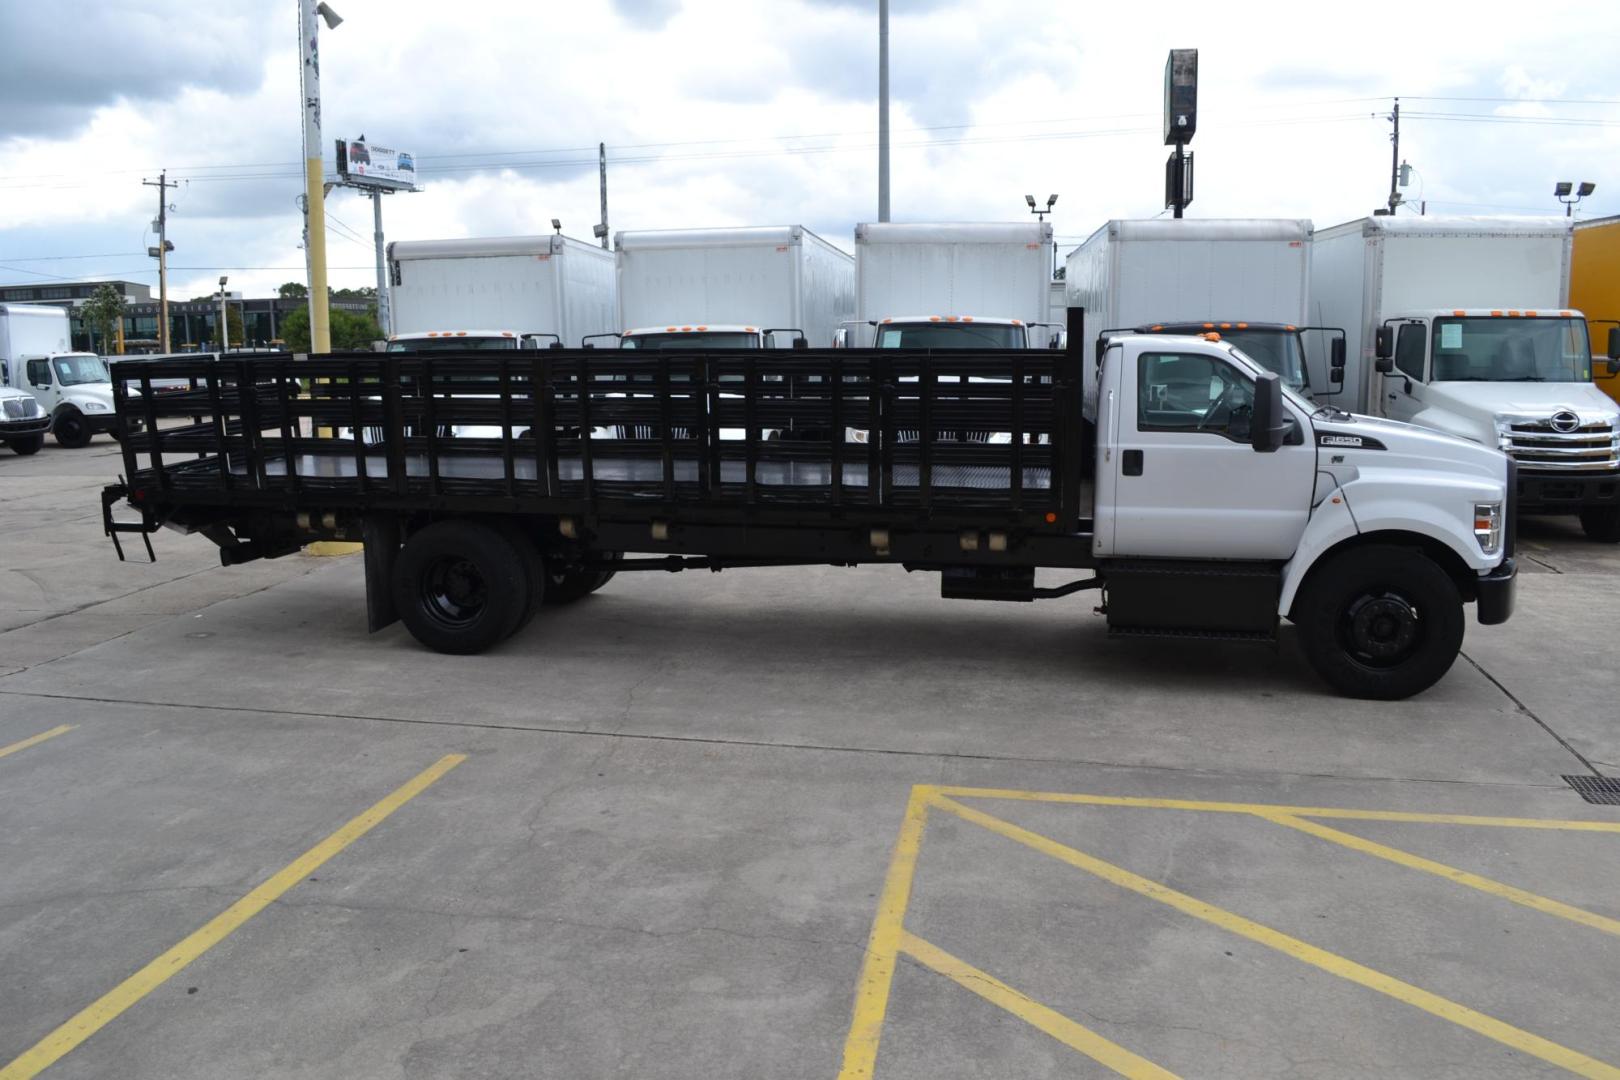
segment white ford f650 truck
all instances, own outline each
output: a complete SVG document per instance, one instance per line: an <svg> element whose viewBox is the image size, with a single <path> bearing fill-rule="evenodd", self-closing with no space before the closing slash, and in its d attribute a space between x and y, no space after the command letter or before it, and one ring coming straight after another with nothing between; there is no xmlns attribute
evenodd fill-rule
<svg viewBox="0 0 1620 1080"><path fill-rule="evenodd" d="M1620 406L1591 383L1594 363L1585 315L1600 320L1615 313L1574 311L1567 306L1572 238L1571 223L1563 218L1371 217L1317 232L1312 261L1312 303L1320 319L1344 326L1349 336L1350 386L1360 380L1366 412L1438 430L1506 451L1518 461L1518 507L1521 512L1578 515L1589 537L1620 542Z"/></svg>

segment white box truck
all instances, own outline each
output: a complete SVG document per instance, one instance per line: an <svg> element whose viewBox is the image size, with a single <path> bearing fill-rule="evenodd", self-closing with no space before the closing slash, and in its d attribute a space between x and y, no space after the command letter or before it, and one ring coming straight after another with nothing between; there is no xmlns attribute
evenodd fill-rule
<svg viewBox="0 0 1620 1080"><path fill-rule="evenodd" d="M1339 329L1307 326L1312 223L1304 219L1110 220L1066 257L1065 283L1068 304L1085 308L1087 328L1095 328L1094 342L1110 332L1129 330L1144 333L1216 333L1280 376L1289 388L1315 398L1337 393L1343 385L1344 334ZM1317 355L1307 357L1307 344Z"/></svg>
<svg viewBox="0 0 1620 1080"><path fill-rule="evenodd" d="M547 337L575 346L583 337L615 329L614 262L612 254L595 245L559 235L393 242L388 248L393 328L389 351L419 351L424 349L517 348Z"/></svg>
<svg viewBox="0 0 1620 1080"><path fill-rule="evenodd" d="M1042 222L1008 223L858 224L855 231L857 298L855 319L839 340L846 345L887 348L1047 348L1055 342L1059 328L1048 321L1053 243L1052 225Z"/></svg>
<svg viewBox="0 0 1620 1080"><path fill-rule="evenodd" d="M1317 232L1312 259L1312 304L1318 318L1345 326L1349 336L1351 372L1368 413L1431 428L1504 450L1516 461L1518 508L1526 513L1577 514L1589 537L1620 542L1620 406L1592 384L1593 357L1584 315L1567 306L1572 243L1571 222L1567 218L1409 217L1374 216ZM1620 351L1620 340L1608 344L1611 356Z"/></svg>
<svg viewBox="0 0 1620 1080"><path fill-rule="evenodd" d="M110 374L102 358L94 354L70 352L69 314L64 308L47 305L0 304L0 384L29 395L49 419L49 430L60 445L73 449L87 445L96 434L113 432L115 425ZM23 421L31 431L37 418L32 410L24 417L21 404L0 406L0 419ZM32 435L23 433L14 441L4 433L0 437L22 453L31 453Z"/></svg>
<svg viewBox="0 0 1620 1080"><path fill-rule="evenodd" d="M855 258L800 225L791 226L629 231L618 232L615 240L621 348L788 347L801 335L810 347L829 347L839 326L854 316Z"/></svg>

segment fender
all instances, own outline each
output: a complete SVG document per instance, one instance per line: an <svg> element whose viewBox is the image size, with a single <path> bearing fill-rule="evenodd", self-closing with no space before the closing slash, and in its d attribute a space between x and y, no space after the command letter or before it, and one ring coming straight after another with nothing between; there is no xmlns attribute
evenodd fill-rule
<svg viewBox="0 0 1620 1080"><path fill-rule="evenodd" d="M1471 503L1503 501L1504 486L1450 476L1443 482L1414 485L1412 475L1381 478L1376 470L1367 470L1357 479L1333 491L1313 513L1293 557L1284 566L1278 613L1286 616L1306 575L1324 553L1352 536L1391 532L1418 534L1443 544L1474 572L1485 573L1501 562L1502 554L1484 555L1472 531Z"/></svg>
<svg viewBox="0 0 1620 1080"><path fill-rule="evenodd" d="M1495 447L1494 423L1488 431L1483 428L1478 420L1449 410L1439 405L1429 405L1412 416L1408 422L1417 426L1461 438L1474 443Z"/></svg>

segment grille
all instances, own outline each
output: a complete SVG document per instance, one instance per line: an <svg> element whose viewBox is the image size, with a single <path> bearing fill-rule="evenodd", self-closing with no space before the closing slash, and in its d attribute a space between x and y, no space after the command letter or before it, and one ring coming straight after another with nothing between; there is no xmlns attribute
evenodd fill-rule
<svg viewBox="0 0 1620 1080"><path fill-rule="evenodd" d="M1549 420L1512 422L1507 433L1507 451L1523 465L1544 470L1583 471L1602 471L1620 469L1620 439L1609 422L1597 421L1582 424L1569 432L1557 431Z"/></svg>
<svg viewBox="0 0 1620 1080"><path fill-rule="evenodd" d="M7 398L4 402L4 416L9 419L19 419L28 418L34 415L34 403L32 398Z"/></svg>

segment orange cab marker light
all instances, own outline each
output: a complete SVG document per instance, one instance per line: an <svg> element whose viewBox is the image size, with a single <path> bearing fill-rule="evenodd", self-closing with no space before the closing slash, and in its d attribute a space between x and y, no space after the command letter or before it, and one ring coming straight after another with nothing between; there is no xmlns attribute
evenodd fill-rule
<svg viewBox="0 0 1620 1080"><path fill-rule="evenodd" d="M1454 309L1451 315L1459 317L1464 316L1466 313L1465 309Z"/></svg>
<svg viewBox="0 0 1620 1080"><path fill-rule="evenodd" d="M954 315L949 315L951 316L946 316L946 321L950 322L954 322L958 321L958 317Z"/></svg>
<svg viewBox="0 0 1620 1080"><path fill-rule="evenodd" d="M892 323L893 320L891 316L890 318L885 318L882 320L883 324L887 324Z"/></svg>
<svg viewBox="0 0 1620 1080"><path fill-rule="evenodd" d="M962 316L960 321L967 322L972 322L974 317L970 316Z"/></svg>
<svg viewBox="0 0 1620 1080"><path fill-rule="evenodd" d="M1510 317L1518 317L1520 314L1520 312L1516 310L1509 310L1506 314Z"/></svg>
<svg viewBox="0 0 1620 1080"><path fill-rule="evenodd" d="M1202 335L1202 337L1206 340L1214 342L1218 342L1222 339L1218 332L1209 332Z"/></svg>
<svg viewBox="0 0 1620 1080"><path fill-rule="evenodd" d="M467 336L467 331L459 331L456 336Z"/></svg>
<svg viewBox="0 0 1620 1080"><path fill-rule="evenodd" d="M1161 332L1164 328L1162 324L1156 324L1150 327L1151 332Z"/></svg>
<svg viewBox="0 0 1620 1080"><path fill-rule="evenodd" d="M1571 317L1572 313L1570 310L1560 310L1560 316L1566 318Z"/></svg>
<svg viewBox="0 0 1620 1080"><path fill-rule="evenodd" d="M1018 319L1011 320L1011 324L1015 326L1022 326L1023 322Z"/></svg>
<svg viewBox="0 0 1620 1080"><path fill-rule="evenodd" d="M1285 324L1284 329L1289 332L1294 332L1298 328L1292 324Z"/></svg>
<svg viewBox="0 0 1620 1080"><path fill-rule="evenodd" d="M1534 310L1528 310L1523 313L1527 317L1536 317L1538 313Z"/></svg>
<svg viewBox="0 0 1620 1080"><path fill-rule="evenodd" d="M695 328L699 331L705 331L709 328L706 326L701 325Z"/></svg>
<svg viewBox="0 0 1620 1080"><path fill-rule="evenodd" d="M935 322L942 321L940 316L930 316L930 321Z"/></svg>
<svg viewBox="0 0 1620 1080"><path fill-rule="evenodd" d="M748 326L744 328L746 332L751 333L757 332L755 327Z"/></svg>
<svg viewBox="0 0 1620 1080"><path fill-rule="evenodd" d="M1220 325L1220 329L1224 330L1228 330L1232 328L1231 324L1227 322L1222 322Z"/></svg>
<svg viewBox="0 0 1620 1080"><path fill-rule="evenodd" d="M1049 524L1055 523L1057 520L1057 516L1055 512L1047 512L1045 516L1045 521Z"/></svg>
<svg viewBox="0 0 1620 1080"><path fill-rule="evenodd" d="M1503 315L1503 311L1499 309L1495 309L1490 312L1490 316L1496 317L1500 317Z"/></svg>
<svg viewBox="0 0 1620 1080"><path fill-rule="evenodd" d="M511 332L507 332L503 331L501 336L505 337L510 338L515 335Z"/></svg>
<svg viewBox="0 0 1620 1080"><path fill-rule="evenodd" d="M1238 330L1247 329L1249 324L1245 322L1240 322L1236 324Z"/></svg>
<svg viewBox="0 0 1620 1080"><path fill-rule="evenodd" d="M682 332L688 332L692 330L692 326L683 326L680 328Z"/></svg>
<svg viewBox="0 0 1620 1080"><path fill-rule="evenodd" d="M1208 329L1214 329L1214 323L1210 322L1206 322L1202 324L1203 328Z"/></svg>

